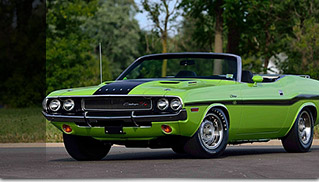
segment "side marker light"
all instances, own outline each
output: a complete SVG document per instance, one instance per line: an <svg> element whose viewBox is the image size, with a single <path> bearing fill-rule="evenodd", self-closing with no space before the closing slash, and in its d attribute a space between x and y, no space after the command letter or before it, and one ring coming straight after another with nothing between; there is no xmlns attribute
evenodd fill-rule
<svg viewBox="0 0 319 182"><path fill-rule="evenodd" d="M191 108L191 112L198 112L199 110L199 108Z"/></svg>

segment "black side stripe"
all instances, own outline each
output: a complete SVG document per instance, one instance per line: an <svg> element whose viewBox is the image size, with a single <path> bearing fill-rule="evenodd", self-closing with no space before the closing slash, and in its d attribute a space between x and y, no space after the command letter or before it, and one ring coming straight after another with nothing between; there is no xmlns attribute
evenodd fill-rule
<svg viewBox="0 0 319 182"><path fill-rule="evenodd" d="M281 100L223 100L209 101L197 102L193 102L185 103L185 106L194 106L209 105L215 103L220 103L226 105L284 105L282 106L292 105L301 100L319 100L319 95L311 95L301 94L291 99Z"/></svg>

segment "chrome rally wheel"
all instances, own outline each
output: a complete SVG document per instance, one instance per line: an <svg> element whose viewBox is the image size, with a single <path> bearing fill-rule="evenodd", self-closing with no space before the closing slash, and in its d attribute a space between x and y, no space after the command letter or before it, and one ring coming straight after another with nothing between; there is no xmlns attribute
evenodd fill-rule
<svg viewBox="0 0 319 182"><path fill-rule="evenodd" d="M224 111L218 108L211 108L205 116L200 126L197 131L186 143L184 147L185 152L195 157L202 158L208 158L217 157L221 155L224 151L227 145L228 139L228 126L229 126L227 118Z"/></svg>
<svg viewBox="0 0 319 182"><path fill-rule="evenodd" d="M215 115L215 114L210 113L206 115L206 116L200 127L200 131L199 133L201 141L207 149L215 149L219 146L223 139L223 124L220 118Z"/></svg>
<svg viewBox="0 0 319 182"><path fill-rule="evenodd" d="M313 116L309 108L305 108L300 111L294 124L287 135L281 139L285 150L288 152L307 152L309 151L312 144L313 139L313 135L314 121Z"/></svg>
<svg viewBox="0 0 319 182"><path fill-rule="evenodd" d="M309 113L305 111L302 111L298 120L298 135L301 142L305 145L307 145L308 144L310 139L311 139L311 135L312 119Z"/></svg>

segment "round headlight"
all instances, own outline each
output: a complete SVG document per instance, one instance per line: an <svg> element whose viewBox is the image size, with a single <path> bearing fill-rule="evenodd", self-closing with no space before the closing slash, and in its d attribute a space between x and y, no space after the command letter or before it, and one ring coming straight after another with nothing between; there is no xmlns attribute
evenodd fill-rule
<svg viewBox="0 0 319 182"><path fill-rule="evenodd" d="M182 105L181 101L178 99L173 99L170 104L171 109L175 111L179 111L177 110L181 109Z"/></svg>
<svg viewBox="0 0 319 182"><path fill-rule="evenodd" d="M63 109L67 111L71 111L74 107L74 101L72 99L68 99L64 101L63 104Z"/></svg>
<svg viewBox="0 0 319 182"><path fill-rule="evenodd" d="M49 108L50 110L55 112L59 110L61 106L61 102L59 100L55 99L51 101L49 105Z"/></svg>
<svg viewBox="0 0 319 182"><path fill-rule="evenodd" d="M162 98L158 100L157 104L157 108L163 111L167 109L169 105L169 101L167 99L163 98Z"/></svg>
<svg viewBox="0 0 319 182"><path fill-rule="evenodd" d="M47 103L48 99L46 98L45 98L42 103L43 110L47 111Z"/></svg>

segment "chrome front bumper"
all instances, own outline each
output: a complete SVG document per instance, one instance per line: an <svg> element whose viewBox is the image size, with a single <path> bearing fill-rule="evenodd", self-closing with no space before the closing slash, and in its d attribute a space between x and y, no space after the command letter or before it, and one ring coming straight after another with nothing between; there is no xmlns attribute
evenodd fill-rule
<svg viewBox="0 0 319 182"><path fill-rule="evenodd" d="M83 116L63 115L53 114L49 114L43 111L42 112L46 119L53 122L72 122L85 123L99 121L123 120L127 120L135 122L154 122L169 121L173 121L186 120L187 118L187 113L185 109L181 109L178 113L169 114L155 115L134 115L134 111L132 111L130 116L87 116L84 112Z"/></svg>

